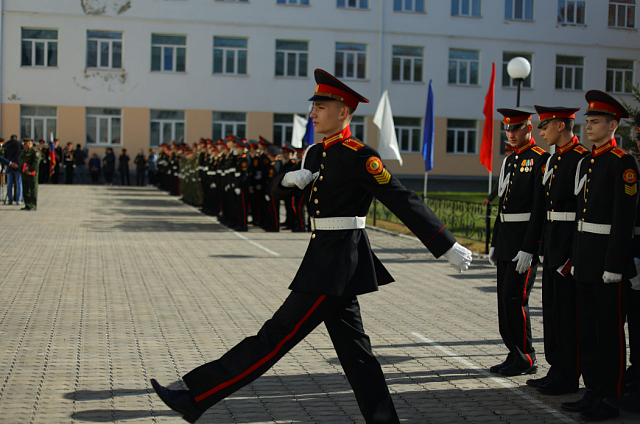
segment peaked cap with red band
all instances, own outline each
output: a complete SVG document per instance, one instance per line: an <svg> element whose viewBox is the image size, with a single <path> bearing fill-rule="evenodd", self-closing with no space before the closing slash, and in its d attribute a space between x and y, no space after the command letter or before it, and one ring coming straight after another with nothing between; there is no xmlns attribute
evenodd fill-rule
<svg viewBox="0 0 640 424"><path fill-rule="evenodd" d="M586 93L585 98L589 104L589 106L585 115L601 115L608 114L613 116L618 121L624 118L629 118L629 113L621 104L612 97L605 93L597 90L591 90Z"/></svg>
<svg viewBox="0 0 640 424"><path fill-rule="evenodd" d="M532 115L536 113L534 108L524 106L526 107L514 108L505 108L497 109L497 111L503 115L503 122L505 126L505 130L510 131L514 130L520 127L522 124L531 119Z"/></svg>
<svg viewBox="0 0 640 424"><path fill-rule="evenodd" d="M259 136L259 144L265 146L270 146L272 143L266 139L261 136Z"/></svg>
<svg viewBox="0 0 640 424"><path fill-rule="evenodd" d="M537 128L541 128L552 120L555 119L575 119L575 113L581 109L579 108L553 107L547 107L535 105L535 108L539 116L540 122Z"/></svg>
<svg viewBox="0 0 640 424"><path fill-rule="evenodd" d="M355 110L359 103L369 103L369 100L360 95L333 76L325 71L317 68L314 72L315 80L317 84L313 97L309 99L309 101L332 100L338 100L349 106Z"/></svg>

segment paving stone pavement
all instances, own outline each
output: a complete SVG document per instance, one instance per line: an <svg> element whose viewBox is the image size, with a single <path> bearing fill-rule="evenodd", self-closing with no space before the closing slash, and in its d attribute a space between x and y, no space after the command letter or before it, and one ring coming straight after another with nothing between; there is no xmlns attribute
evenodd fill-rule
<svg viewBox="0 0 640 424"><path fill-rule="evenodd" d="M254 334L281 304L308 244L309 234L283 232L270 234L253 228L247 233L235 233L164 193L152 188L40 185L38 212L23 212L17 206L0 205L0 423L175 423L184 422L164 405L149 387L149 377L180 388L179 377L202 363L217 358L244 337ZM397 281L376 293L360 296L364 323L385 373L402 423L568 423L577 421L577 415L561 412L559 404L582 395L544 397L525 385L526 377L500 378L485 371L506 356L498 332L496 311L495 270L485 259L474 262L468 273L456 274L444 260L436 260L418 241L368 230L372 246ZM324 327L319 327L260 379L207 411L198 423L364 423ZM542 375L548 370L542 351L541 295L539 279L531 295L534 340ZM623 412L614 423L638 422L638 417Z"/></svg>

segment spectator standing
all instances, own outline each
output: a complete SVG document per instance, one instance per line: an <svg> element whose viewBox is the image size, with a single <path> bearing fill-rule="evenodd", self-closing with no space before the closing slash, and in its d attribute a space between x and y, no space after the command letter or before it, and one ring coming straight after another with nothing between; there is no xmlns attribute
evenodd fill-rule
<svg viewBox="0 0 640 424"><path fill-rule="evenodd" d="M116 158L112 148L107 148L104 156L103 157L103 171L106 185L112 185L113 181L113 177L115 170L115 166Z"/></svg>
<svg viewBox="0 0 640 424"><path fill-rule="evenodd" d="M127 154L127 150L123 149L121 154L119 157L119 168L121 183L123 185L125 185L125 179L126 181L126 185L131 185L130 183L129 164L130 158Z"/></svg>
<svg viewBox="0 0 640 424"><path fill-rule="evenodd" d="M88 157L88 151L86 148L82 150L82 146L78 143L75 150L73 153L74 164L75 164L77 175L77 179L79 184L86 184L86 161Z"/></svg>
<svg viewBox="0 0 640 424"><path fill-rule="evenodd" d="M67 143L66 148L63 153L63 160L65 168L65 184L73 184L73 173L75 167L72 148L72 143Z"/></svg>
<svg viewBox="0 0 640 424"><path fill-rule="evenodd" d="M7 186L8 204L10 205L15 202L18 206L22 201L22 180L19 168L12 168L7 168ZM16 164L20 162L20 155L23 147L16 135L11 135L10 140L4 143L4 157L10 161Z"/></svg>
<svg viewBox="0 0 640 424"><path fill-rule="evenodd" d="M54 184L58 184L60 180L60 171L61 169L60 165L63 159L63 152L62 147L59 146L59 140L54 138L54 146L55 158L56 162L54 168L54 173L51 177L51 182Z"/></svg>
<svg viewBox="0 0 640 424"><path fill-rule="evenodd" d="M101 167L101 162L97 155L97 154L94 153L89 161L89 168L90 174L92 181L93 184L97 184L99 180L100 171Z"/></svg>
<svg viewBox="0 0 640 424"><path fill-rule="evenodd" d="M44 140L40 140L38 148L41 154L41 159L39 171L39 184L48 183L50 178L50 151L49 147Z"/></svg>
<svg viewBox="0 0 640 424"><path fill-rule="evenodd" d="M137 186L144 186L145 177L146 163L146 158L144 155L144 151L142 148L136 157L135 156L134 162L136 165L136 178Z"/></svg>
<svg viewBox="0 0 640 424"><path fill-rule="evenodd" d="M152 147L149 151L149 155L147 159L147 169L149 181L149 186L156 186L156 177L158 169L158 154Z"/></svg>

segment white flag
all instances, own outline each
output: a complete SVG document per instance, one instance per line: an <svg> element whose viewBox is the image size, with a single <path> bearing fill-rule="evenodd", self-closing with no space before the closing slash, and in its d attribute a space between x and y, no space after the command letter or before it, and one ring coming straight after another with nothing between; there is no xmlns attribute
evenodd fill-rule
<svg viewBox="0 0 640 424"><path fill-rule="evenodd" d="M378 146L378 151L382 159L397 159L402 167L403 161L399 151L395 128L387 90L385 90L381 98L373 121L380 131L380 136Z"/></svg>
<svg viewBox="0 0 640 424"><path fill-rule="evenodd" d="M293 125L292 138L291 143L294 148L301 148L303 144L302 140L305 136L307 121L303 118L294 113L294 120Z"/></svg>

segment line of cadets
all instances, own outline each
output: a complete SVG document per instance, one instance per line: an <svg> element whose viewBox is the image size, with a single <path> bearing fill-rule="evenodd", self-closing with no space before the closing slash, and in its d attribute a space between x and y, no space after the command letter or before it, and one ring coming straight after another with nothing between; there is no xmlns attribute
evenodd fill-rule
<svg viewBox="0 0 640 424"><path fill-rule="evenodd" d="M282 173L289 171L302 157L305 148L294 148L286 143L280 148L262 137L257 140L248 140L232 135L227 135L225 140L214 141L202 139L191 147L174 143L161 145L159 149L158 166L158 182L161 189L168 191L173 195L181 195L185 202L194 205L201 205L203 213L217 217L221 223L236 231L247 231L249 224L259 226L269 232L277 232L284 226L295 232L308 231L308 224L304 208L305 202L304 195L292 196L284 200L286 215L284 223L280 224L280 203L269 196L268 188L273 178Z"/></svg>

